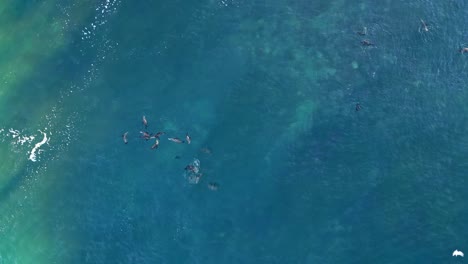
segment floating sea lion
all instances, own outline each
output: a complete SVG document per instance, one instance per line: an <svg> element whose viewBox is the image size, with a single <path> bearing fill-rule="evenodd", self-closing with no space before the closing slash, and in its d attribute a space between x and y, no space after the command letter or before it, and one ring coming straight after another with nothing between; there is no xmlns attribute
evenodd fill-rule
<svg viewBox="0 0 468 264"><path fill-rule="evenodd" d="M158 140L160 136L166 134L163 132L157 132L154 136L154 138L158 138Z"/></svg>
<svg viewBox="0 0 468 264"><path fill-rule="evenodd" d="M126 132L122 135L123 141L126 145L128 143L128 139L127 138L128 132Z"/></svg>
<svg viewBox="0 0 468 264"><path fill-rule="evenodd" d="M188 176L188 180L190 184L198 184L202 176L202 173L194 173L196 174L192 174Z"/></svg>
<svg viewBox="0 0 468 264"><path fill-rule="evenodd" d="M148 123L146 118L143 114L142 121L143 126L144 124L145 130L148 126Z"/></svg>
<svg viewBox="0 0 468 264"><path fill-rule="evenodd" d="M174 138L170 137L169 139L168 137L168 140L176 143L184 143L184 141L178 138Z"/></svg>
<svg viewBox="0 0 468 264"><path fill-rule="evenodd" d="M362 31L358 31L357 34L363 36L367 35L367 27L363 27L363 30Z"/></svg>
<svg viewBox="0 0 468 264"><path fill-rule="evenodd" d="M361 106L360 103L357 103L355 107L355 111L357 111L361 110Z"/></svg>
<svg viewBox="0 0 468 264"><path fill-rule="evenodd" d="M427 32L429 31L428 25L421 19L420 20L422 25L422 29Z"/></svg>
<svg viewBox="0 0 468 264"><path fill-rule="evenodd" d="M361 43L363 46L375 46L373 43L368 40L362 40Z"/></svg>
<svg viewBox="0 0 468 264"><path fill-rule="evenodd" d="M157 138L155 142L152 146L151 149L155 149L158 148L159 144L159 140Z"/></svg>
<svg viewBox="0 0 468 264"><path fill-rule="evenodd" d="M149 140L151 138L151 134L150 134L147 132L140 131L141 135L142 134L141 138L146 139L144 140Z"/></svg>
<svg viewBox="0 0 468 264"><path fill-rule="evenodd" d="M192 172L196 170L196 167L190 164L188 165L184 168L186 171L192 171Z"/></svg>
<svg viewBox="0 0 468 264"><path fill-rule="evenodd" d="M217 191L219 188L219 184L215 182L212 182L208 183L208 188L213 191Z"/></svg>

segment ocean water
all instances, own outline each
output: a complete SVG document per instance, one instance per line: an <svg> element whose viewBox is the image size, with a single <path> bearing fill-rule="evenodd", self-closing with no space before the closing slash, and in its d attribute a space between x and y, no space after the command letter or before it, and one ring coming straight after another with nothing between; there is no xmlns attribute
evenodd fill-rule
<svg viewBox="0 0 468 264"><path fill-rule="evenodd" d="M460 0L435 1L425 0L396 1L172 0L135 1L115 0L54 0L32 1L4 0L0 6L0 264L47 263L207 263L462 263L464 259L452 257L454 249L468 252L468 192L466 188L468 173L468 55L457 52L468 43L468 2ZM148 132L165 131L156 150L150 149L154 142L141 139L142 115L148 119ZM184 168L198 158L202 175L198 184L191 184ZM183 138L189 132L192 144L171 143L167 137ZM359 43L366 38L376 45L367 48ZM429 24L429 32L422 28L420 18ZM217 183L218 191L208 188L209 183ZM122 134L128 132L128 144L123 143ZM366 28L367 36L356 34Z"/></svg>

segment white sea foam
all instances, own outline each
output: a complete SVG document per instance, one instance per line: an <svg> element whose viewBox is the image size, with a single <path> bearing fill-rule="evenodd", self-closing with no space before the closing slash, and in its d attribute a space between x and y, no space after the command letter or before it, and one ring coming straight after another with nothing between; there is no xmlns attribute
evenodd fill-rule
<svg viewBox="0 0 468 264"><path fill-rule="evenodd" d="M85 40L92 40L93 38L96 34L97 29L101 26L107 23L108 20L107 20L109 16L117 11L117 7L120 3L120 1L114 0L104 0L106 1L100 3L95 9L94 19L92 23L90 25L86 26L82 29L82 39Z"/></svg>
<svg viewBox="0 0 468 264"><path fill-rule="evenodd" d="M44 144L48 142L47 134L39 130L43 135L44 136L41 142L35 144L34 148L32 149L30 153L29 160L36 162L36 151Z"/></svg>
<svg viewBox="0 0 468 264"><path fill-rule="evenodd" d="M17 141L17 144L19 144L23 145L24 143L28 143L33 141L35 138L34 136L21 136L23 137L19 137Z"/></svg>
<svg viewBox="0 0 468 264"><path fill-rule="evenodd" d="M32 142L35 138L34 136L23 136L19 130L16 130L10 127L9 132L13 139L16 139L16 142L13 142L13 144L18 144L23 145L24 143L28 143ZM3 128L2 130L0 132L3 132Z"/></svg>
<svg viewBox="0 0 468 264"><path fill-rule="evenodd" d="M13 138L15 138L19 136L20 132L17 130L12 129L14 128L10 128L9 131Z"/></svg>
<svg viewBox="0 0 468 264"><path fill-rule="evenodd" d="M194 158L193 162L188 165L192 166L192 168L190 169L186 169L184 173L184 177L187 178L188 182L191 184L198 184L202 175L203 174L199 173L200 169L200 162L198 159Z"/></svg>

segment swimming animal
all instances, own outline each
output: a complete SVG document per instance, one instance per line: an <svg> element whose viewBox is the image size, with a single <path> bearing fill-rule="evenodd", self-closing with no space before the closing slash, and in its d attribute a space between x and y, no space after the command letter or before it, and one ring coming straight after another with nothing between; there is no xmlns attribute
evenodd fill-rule
<svg viewBox="0 0 468 264"><path fill-rule="evenodd" d="M184 141L178 138L174 138L170 137L169 139L168 137L168 140L176 143L184 143Z"/></svg>
<svg viewBox="0 0 468 264"><path fill-rule="evenodd" d="M128 143L128 139L127 138L128 132L126 132L122 135L123 141L126 145Z"/></svg>
<svg viewBox="0 0 468 264"><path fill-rule="evenodd" d="M166 134L163 132L157 132L154 136L154 138L158 138L158 140L160 136Z"/></svg>
<svg viewBox="0 0 468 264"><path fill-rule="evenodd" d="M355 107L355 111L357 111L361 110L361 106L360 103L357 103Z"/></svg>
<svg viewBox="0 0 468 264"><path fill-rule="evenodd" d="M151 138L151 134L150 134L147 132L140 131L140 134L142 134L141 138L146 139L144 140L149 140Z"/></svg>
<svg viewBox="0 0 468 264"><path fill-rule="evenodd" d="M428 25L421 19L420 19L422 26L423 30L427 32L429 31Z"/></svg>
<svg viewBox="0 0 468 264"><path fill-rule="evenodd" d="M362 31L358 31L357 34L363 36L367 35L367 27L363 27L363 30Z"/></svg>
<svg viewBox="0 0 468 264"><path fill-rule="evenodd" d="M374 44L368 40L362 40L361 43L363 46L374 46Z"/></svg>
<svg viewBox="0 0 468 264"><path fill-rule="evenodd" d="M155 149L158 148L159 144L159 140L157 138L155 142L152 146L151 149Z"/></svg>
<svg viewBox="0 0 468 264"><path fill-rule="evenodd" d="M196 167L192 165L187 165L185 168L185 170L189 171L193 171L192 172L196 170Z"/></svg>
<svg viewBox="0 0 468 264"><path fill-rule="evenodd" d="M208 188L213 191L217 191L219 188L219 184L215 182L212 182L208 183Z"/></svg>
<svg viewBox="0 0 468 264"><path fill-rule="evenodd" d="M186 134L186 141L189 145L191 142L191 138L187 132Z"/></svg>
<svg viewBox="0 0 468 264"><path fill-rule="evenodd" d="M146 118L143 114L142 121L143 126L144 124L145 130L148 126L148 123Z"/></svg>

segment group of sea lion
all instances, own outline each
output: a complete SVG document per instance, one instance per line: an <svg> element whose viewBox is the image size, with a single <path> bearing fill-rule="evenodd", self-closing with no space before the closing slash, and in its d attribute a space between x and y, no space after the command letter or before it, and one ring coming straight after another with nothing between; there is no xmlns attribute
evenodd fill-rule
<svg viewBox="0 0 468 264"><path fill-rule="evenodd" d="M142 123L145 129L145 131L138 132L142 135L139 137L147 141L151 139L156 139L155 143L151 146L151 149L155 149L158 148L159 144L160 137L166 133L164 132L158 132L154 134L147 131L148 126L148 122L145 116L143 116L142 119ZM191 138L188 133L186 133L185 140L181 140L180 138L174 137L168 137L168 140L177 143L184 143L191 144ZM123 142L128 145L128 133L130 132L125 132L122 136Z"/></svg>
<svg viewBox="0 0 468 264"><path fill-rule="evenodd" d="M420 26L419 31L428 32L430 31L430 26L422 19L420 19L421 24L421 28ZM360 42L362 46L370 47L373 46L375 47L376 45L371 40L367 39L364 39ZM362 27L364 28L360 31L357 31L356 33L361 36L367 36L368 34L368 32L367 27ZM463 53L468 53L468 47L461 47L459 50L460 53L465 54ZM357 103L355 106L355 110L356 112L361 110L361 108L362 108L360 103Z"/></svg>
<svg viewBox="0 0 468 264"><path fill-rule="evenodd" d="M428 32L430 31L430 26L422 19L420 19L421 25L419 31ZM375 44L369 40L367 39L363 39L365 40L361 40L361 45L366 46L375 46ZM355 32L359 35L362 36L366 36L367 34L367 27L364 27L362 31ZM463 54L464 53L468 52L468 47L461 47L459 50L459 52Z"/></svg>
<svg viewBox="0 0 468 264"><path fill-rule="evenodd" d="M148 126L148 122L146 116L142 115L142 124L145 130L146 131L140 131L140 137L138 137L147 141L151 139L155 139L155 143L151 147L153 150L158 148L160 143L160 137L166 133L164 132L158 132L153 134L147 131ZM198 184L202 174L197 171L199 166L195 167L194 165L187 165L184 170L193 173L196 167L196 172L189 178L189 182L194 184ZM167 139L172 142L180 144L191 144L191 138L189 134L190 133L186 133L185 140L183 140L177 137L168 137ZM208 188L213 191L217 191L219 187L219 184L215 182L208 182ZM128 131L122 134L122 139L124 144L128 144L129 140L128 141L128 136L129 132ZM211 149L204 147L200 151L206 154L211 154ZM180 159L180 156L176 156L175 159ZM195 160L197 160L199 164L199 162L196 158Z"/></svg>

